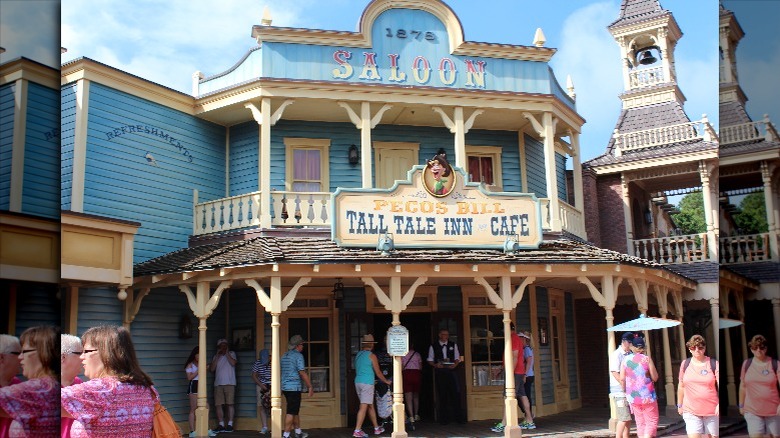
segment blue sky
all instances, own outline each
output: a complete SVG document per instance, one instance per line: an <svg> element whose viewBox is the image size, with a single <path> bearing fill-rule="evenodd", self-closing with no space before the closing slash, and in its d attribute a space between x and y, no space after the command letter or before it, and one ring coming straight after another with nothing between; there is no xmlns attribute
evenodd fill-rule
<svg viewBox="0 0 780 438"><path fill-rule="evenodd" d="M269 6L274 25L335 30L354 30L368 0L288 0L284 1L228 0L215 7L213 2L205 0L101 0L62 0L61 45L69 50L61 58L62 62L84 56L180 91L190 94L192 73L198 70L208 76L231 68L255 43L250 35L252 26L260 23L264 6ZM603 154L620 111L619 93L623 90L619 49L605 27L619 16L620 0L551 0L544 2L521 0L451 0L447 2L461 20L466 40L496 43L531 45L537 27L543 28L547 41L546 46L559 49L551 63L561 84L565 85L566 76L571 75L576 87L578 111L587 121L581 137L584 160ZM713 124L717 123L718 48L717 35L718 21L717 2L713 0L661 0L661 5L673 12L684 34L676 49L676 65L679 84L687 99L685 108L690 118L697 121L705 112ZM3 39L3 45L9 52L0 56L2 62L19 56ZM27 32L45 33L48 29L28 26ZM10 0L0 0L4 6Z"/></svg>

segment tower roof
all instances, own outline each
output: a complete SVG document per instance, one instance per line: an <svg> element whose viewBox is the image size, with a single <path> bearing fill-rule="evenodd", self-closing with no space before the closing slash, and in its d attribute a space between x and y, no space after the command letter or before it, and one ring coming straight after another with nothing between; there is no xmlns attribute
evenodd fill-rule
<svg viewBox="0 0 780 438"><path fill-rule="evenodd" d="M669 11L662 8L658 0L622 0L621 6L620 17L607 27L610 28L631 24L669 15Z"/></svg>

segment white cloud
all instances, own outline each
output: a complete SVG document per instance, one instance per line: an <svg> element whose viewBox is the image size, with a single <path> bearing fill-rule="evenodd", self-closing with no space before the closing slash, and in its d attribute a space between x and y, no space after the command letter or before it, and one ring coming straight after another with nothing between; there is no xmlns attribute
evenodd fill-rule
<svg viewBox="0 0 780 438"><path fill-rule="evenodd" d="M738 70L740 84L748 98L747 110L753 120L762 119L764 114L768 114L771 120L777 125L780 120L780 89L778 85L778 73L780 69L780 48L772 52L764 53L765 57L759 58L739 59Z"/></svg>

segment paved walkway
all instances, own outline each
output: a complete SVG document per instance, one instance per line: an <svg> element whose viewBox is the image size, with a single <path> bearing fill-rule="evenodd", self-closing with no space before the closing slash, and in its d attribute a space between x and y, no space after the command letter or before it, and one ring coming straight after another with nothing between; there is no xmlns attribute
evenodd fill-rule
<svg viewBox="0 0 780 438"><path fill-rule="evenodd" d="M591 437L611 437L615 435L607 429L609 410L604 408L582 408L564 413L536 418L537 429L523 431L523 437L576 437L580 438ZM500 438L503 434L491 432L490 429L497 420L484 420L482 421L473 421L463 424L454 423L443 426L437 423L424 421L419 422L415 430L406 429L410 438L457 438L461 437L480 438ZM680 417L665 417L661 416L659 422L658 436L675 437L686 437L684 425ZM304 430L310 438L347 438L352 436L352 427L317 429ZM721 424L721 436L738 437L747 437L741 418L723 418ZM262 437L257 431L237 431L232 433L218 434L222 438L233 438ZM380 437L390 438L391 428ZM368 427L364 427L365 432L370 432Z"/></svg>

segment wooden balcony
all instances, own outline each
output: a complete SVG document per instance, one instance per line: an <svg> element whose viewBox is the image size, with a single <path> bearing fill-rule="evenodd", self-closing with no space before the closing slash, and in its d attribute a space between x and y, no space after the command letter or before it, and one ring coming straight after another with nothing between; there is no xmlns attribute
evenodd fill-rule
<svg viewBox="0 0 780 438"><path fill-rule="evenodd" d="M195 236L241 229L260 227L264 213L261 209L261 191L203 202L198 202L197 190L195 192L193 210L193 235ZM331 228L331 192L305 192L271 191L271 211L266 213L270 216L271 227L296 227ZM567 203L559 201L558 215L563 229L554 231L566 231L582 238L586 237L583 213ZM540 199L542 216L541 221L543 230L552 230L549 199Z"/></svg>
<svg viewBox="0 0 780 438"><path fill-rule="evenodd" d="M634 255L649 260L664 264L677 264L704 261L708 259L707 236L705 232L699 234L695 234L645 239L632 240Z"/></svg>
<svg viewBox="0 0 780 438"><path fill-rule="evenodd" d="M699 121L692 122L639 131L624 133L615 133L614 136L616 148L616 155L619 156L627 152L656 146L665 145L696 140L713 141L717 140L717 135L712 127L706 118Z"/></svg>
<svg viewBox="0 0 780 438"><path fill-rule="evenodd" d="M770 244L773 237L771 233L762 233L758 234L727 237L719 238L720 250L720 264L727 264L746 263L755 262L768 261L772 260L776 262L779 260L773 260ZM775 240L778 237L774 236Z"/></svg>
<svg viewBox="0 0 780 438"><path fill-rule="evenodd" d="M719 134L720 140L720 144L729 144L757 140L773 141L779 138L777 132L769 119L765 116L764 120L735 125L725 126L721 126Z"/></svg>

